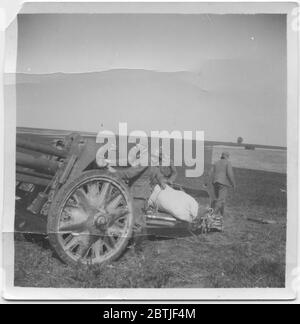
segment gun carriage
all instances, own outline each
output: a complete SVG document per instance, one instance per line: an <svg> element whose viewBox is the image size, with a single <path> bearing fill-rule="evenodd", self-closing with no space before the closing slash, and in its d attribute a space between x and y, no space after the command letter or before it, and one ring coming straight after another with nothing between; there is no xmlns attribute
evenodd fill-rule
<svg viewBox="0 0 300 324"><path fill-rule="evenodd" d="M62 136L48 136L21 134L17 134L16 171L16 231L25 231L24 224L29 218L37 218L44 221L46 225L46 233L50 243L60 258L65 262L72 265L81 264L100 264L114 260L121 256L133 237L143 233L145 229L149 231L156 229L165 229L169 230L188 227L170 215L158 212L147 214L143 208L142 199L136 195L134 190L136 179L130 183L126 183L121 179L108 172L106 168L99 168L95 162L96 153L99 147L94 138L75 133ZM197 193L209 202L209 193L205 190L201 190ZM206 151L209 161L212 154Z"/></svg>

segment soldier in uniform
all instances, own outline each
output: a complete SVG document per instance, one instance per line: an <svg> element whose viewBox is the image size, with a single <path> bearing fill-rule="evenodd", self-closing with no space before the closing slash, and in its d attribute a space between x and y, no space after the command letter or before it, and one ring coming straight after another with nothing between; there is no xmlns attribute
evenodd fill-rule
<svg viewBox="0 0 300 324"><path fill-rule="evenodd" d="M232 187L236 191L236 184L234 175L231 163L229 160L230 154L227 152L223 152L220 159L213 165L210 176L212 181L214 191L215 199L212 206L214 209L216 214L220 214L223 217L225 213L225 206L226 200L228 193L229 188Z"/></svg>

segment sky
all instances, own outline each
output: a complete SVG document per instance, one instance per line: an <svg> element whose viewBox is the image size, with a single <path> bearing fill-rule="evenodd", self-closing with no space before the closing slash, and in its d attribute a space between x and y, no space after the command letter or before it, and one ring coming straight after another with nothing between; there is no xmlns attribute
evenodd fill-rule
<svg viewBox="0 0 300 324"><path fill-rule="evenodd" d="M220 15L122 14L79 14L75 15L55 14L26 15L18 17L18 47L17 72L31 75L21 81L33 85L34 74L66 73L68 77L57 75L62 93L53 107L59 107L59 114L64 110L61 105L83 102L87 95L99 102L99 106L87 99L92 114L97 115L102 108L101 120L83 124L79 115L71 121L75 128L91 127L90 131L97 131L100 124L114 129L120 118L127 119L131 129L142 127L146 130L162 128L171 130L175 127L180 130L204 130L208 138L214 140L235 141L238 136L242 136L246 142L286 146L286 21L284 15ZM49 78L36 79L39 85L20 87L20 97L18 111L18 125L23 126L31 124L52 128L65 126L49 117L45 124L45 109L49 109L49 101L59 89ZM83 73L98 72L87 76ZM82 83L79 76L75 74L82 73ZM67 95L73 96L74 103ZM64 111L67 115L70 107Z"/></svg>

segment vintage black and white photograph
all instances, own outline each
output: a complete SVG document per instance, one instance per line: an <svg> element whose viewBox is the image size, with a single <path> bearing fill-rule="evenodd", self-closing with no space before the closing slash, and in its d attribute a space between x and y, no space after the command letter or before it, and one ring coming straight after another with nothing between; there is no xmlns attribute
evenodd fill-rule
<svg viewBox="0 0 300 324"><path fill-rule="evenodd" d="M34 12L29 5L23 7L6 31L5 88L6 101L6 111L15 109L15 164L14 251L13 286L26 288L286 288L288 205L289 189L287 178L289 149L288 142L288 13L244 13L189 11L183 14L174 11L112 12L55 13L47 10ZM16 58L10 54L15 47Z"/></svg>

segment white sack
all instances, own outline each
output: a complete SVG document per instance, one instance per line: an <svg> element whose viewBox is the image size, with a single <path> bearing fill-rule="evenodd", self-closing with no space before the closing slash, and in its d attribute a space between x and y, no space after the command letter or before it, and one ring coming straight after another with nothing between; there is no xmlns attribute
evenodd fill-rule
<svg viewBox="0 0 300 324"><path fill-rule="evenodd" d="M198 213L198 209L199 207L197 202L194 198L182 191L174 189L166 185L166 189L162 190L160 186L156 185L152 194L149 200L149 205L153 206L159 210L159 211L167 213L182 221L192 222L196 217Z"/></svg>

